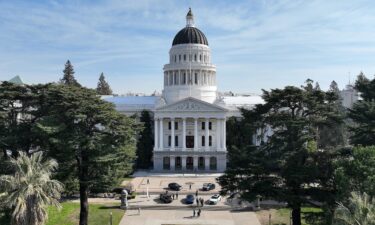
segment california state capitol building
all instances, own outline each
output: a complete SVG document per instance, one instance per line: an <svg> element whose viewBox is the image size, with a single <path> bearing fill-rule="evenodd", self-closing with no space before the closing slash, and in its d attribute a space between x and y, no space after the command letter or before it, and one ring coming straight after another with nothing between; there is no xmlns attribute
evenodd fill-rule
<svg viewBox="0 0 375 225"><path fill-rule="evenodd" d="M219 94L217 86L216 67L212 62L211 50L205 34L195 26L194 16L190 8L186 16L186 26L175 35L169 53L169 62L163 66L163 75L164 85L161 95L149 96L103 96L104 100L114 103L118 111L128 115L138 114L144 110L148 111L153 115L154 125L153 172L203 172L208 173L213 172L224 172L227 163L226 128L226 119L233 116L241 118L240 108L251 109L254 105L265 103L260 95L227 95ZM344 98L344 104L350 106L358 99L357 94L353 88L347 87ZM254 135L253 141L256 145L257 140Z"/></svg>

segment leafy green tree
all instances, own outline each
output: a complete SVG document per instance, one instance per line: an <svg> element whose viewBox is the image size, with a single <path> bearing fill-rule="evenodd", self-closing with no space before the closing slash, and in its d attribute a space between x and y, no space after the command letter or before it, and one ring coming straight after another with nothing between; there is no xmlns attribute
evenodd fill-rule
<svg viewBox="0 0 375 225"><path fill-rule="evenodd" d="M333 189L331 182L333 172L332 159L335 155L328 151L318 151L317 145L318 127L326 123L334 113L325 92L313 88L312 81L308 80L305 87L300 88L288 86L283 89L276 89L269 91L263 90L264 105L257 105L254 109L243 112L244 121L248 121L250 127L255 125L262 134L262 138L266 141L259 147L249 146L239 150L234 164L241 166L229 167L223 176L218 179L224 193L240 190L242 199L255 200L259 194L264 197L286 202L292 210L293 225L301 225L301 205L309 204L311 199L317 200L329 204L334 204Z"/></svg>
<svg viewBox="0 0 375 225"><path fill-rule="evenodd" d="M367 193L371 198L375 198L375 146L369 146L365 147L356 147L350 150L345 156L336 162L337 168L335 171L335 181L337 184L338 193L338 198L340 201L344 201L350 196L350 192L354 191L356 192Z"/></svg>
<svg viewBox="0 0 375 225"><path fill-rule="evenodd" d="M154 143L154 139L152 127L152 121L150 115L148 111L144 110L141 114L140 121L142 124L142 128L139 134L137 145L137 167L143 169L148 169L152 166L151 162L152 158L152 154Z"/></svg>
<svg viewBox="0 0 375 225"><path fill-rule="evenodd" d="M52 173L56 170L58 163L54 160L43 160L43 154L40 152L35 153L29 157L24 152L20 152L18 159L10 159L10 163L14 171L14 175L4 175L0 177L0 193L5 193L5 195L0 196L0 206L3 208L12 208L12 224L16 225L20 224L37 225L44 225L48 217L47 210L47 206L52 205L57 207L61 207L58 200L60 199L60 194L63 189L63 185L59 181L51 179Z"/></svg>
<svg viewBox="0 0 375 225"><path fill-rule="evenodd" d="M360 194L356 192L352 192L348 204L339 203L334 215L334 224L337 225L375 225L375 201L369 196L366 193Z"/></svg>
<svg viewBox="0 0 375 225"><path fill-rule="evenodd" d="M65 67L63 71L64 74L62 79L60 80L60 84L61 83L66 85L81 86L75 78L74 75L74 70L73 66L69 60L66 61Z"/></svg>
<svg viewBox="0 0 375 225"><path fill-rule="evenodd" d="M353 108L349 110L349 118L353 121L354 125L349 128L352 133L351 138L351 143L355 145L362 145L364 146L375 145L375 78L370 80L362 73L359 75L355 84L355 88L359 91L361 98L358 102L354 104Z"/></svg>
<svg viewBox="0 0 375 225"><path fill-rule="evenodd" d="M136 144L135 133L135 121L116 111L114 105L100 99L94 90L73 86L75 85L51 85L43 93L44 104L40 107L49 113L38 121L38 128L45 136L45 141L44 145L50 156L56 158L61 165L65 165L60 170L60 176L65 176L62 180L69 179L71 182L75 177L79 182L80 204L80 225L87 225L88 221L88 195L90 191L107 190L118 184L119 179L132 171L132 163L135 158L135 148Z"/></svg>
<svg viewBox="0 0 375 225"><path fill-rule="evenodd" d="M98 82L96 90L99 95L112 95L112 91L109 84L106 81L103 73L102 72L99 78L99 82Z"/></svg>

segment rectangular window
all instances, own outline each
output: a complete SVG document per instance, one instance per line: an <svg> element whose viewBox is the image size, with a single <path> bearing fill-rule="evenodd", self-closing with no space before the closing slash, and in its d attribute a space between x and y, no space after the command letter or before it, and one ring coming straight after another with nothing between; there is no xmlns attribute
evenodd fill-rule
<svg viewBox="0 0 375 225"><path fill-rule="evenodd" d="M171 130L171 122L168 122L168 129Z"/></svg>
<svg viewBox="0 0 375 225"><path fill-rule="evenodd" d="M209 122L209 130L212 130L212 122Z"/></svg>
<svg viewBox="0 0 375 225"><path fill-rule="evenodd" d="M194 57L194 61L197 61L197 55L195 53Z"/></svg>
<svg viewBox="0 0 375 225"><path fill-rule="evenodd" d="M186 55L184 53L184 61L186 61Z"/></svg>
<svg viewBox="0 0 375 225"><path fill-rule="evenodd" d="M195 84L198 84L198 75L199 74L195 73Z"/></svg>
<svg viewBox="0 0 375 225"><path fill-rule="evenodd" d="M178 147L178 136L175 136L175 146Z"/></svg>
<svg viewBox="0 0 375 225"><path fill-rule="evenodd" d="M202 61L202 55L199 55L200 61Z"/></svg>
<svg viewBox="0 0 375 225"><path fill-rule="evenodd" d="M178 122L175 122L175 130L178 130Z"/></svg>
<svg viewBox="0 0 375 225"><path fill-rule="evenodd" d="M181 55L179 55L179 61L181 61Z"/></svg>
<svg viewBox="0 0 375 225"><path fill-rule="evenodd" d="M201 140L202 144L202 146L205 146L205 136L202 136Z"/></svg>
<svg viewBox="0 0 375 225"><path fill-rule="evenodd" d="M212 146L212 136L209 136L209 146Z"/></svg>
<svg viewBox="0 0 375 225"><path fill-rule="evenodd" d="M169 134L168 139L168 145L170 148L171 144L171 136Z"/></svg>
<svg viewBox="0 0 375 225"><path fill-rule="evenodd" d="M184 73L183 76L183 84L186 84L186 73Z"/></svg>
<svg viewBox="0 0 375 225"><path fill-rule="evenodd" d="M205 122L202 122L201 124L202 130L205 130Z"/></svg>
<svg viewBox="0 0 375 225"><path fill-rule="evenodd" d="M177 61L177 55L175 55L174 60L176 63Z"/></svg>

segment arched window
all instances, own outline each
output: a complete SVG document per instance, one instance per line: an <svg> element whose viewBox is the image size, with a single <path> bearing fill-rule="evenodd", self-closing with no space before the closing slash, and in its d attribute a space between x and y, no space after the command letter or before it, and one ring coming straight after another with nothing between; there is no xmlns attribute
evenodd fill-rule
<svg viewBox="0 0 375 225"><path fill-rule="evenodd" d="M215 157L210 157L210 170L217 170L217 158Z"/></svg>
<svg viewBox="0 0 375 225"><path fill-rule="evenodd" d="M194 61L197 61L197 55L195 53L194 57Z"/></svg>
<svg viewBox="0 0 375 225"><path fill-rule="evenodd" d="M184 85L185 83L186 85L186 73L183 73L183 78L182 76L183 81L182 79Z"/></svg>
<svg viewBox="0 0 375 225"><path fill-rule="evenodd" d="M202 55L200 53L199 57L199 61L202 61Z"/></svg>
<svg viewBox="0 0 375 225"><path fill-rule="evenodd" d="M198 75L199 74L195 73L195 78L194 76L195 80L195 84L198 84Z"/></svg>
<svg viewBox="0 0 375 225"><path fill-rule="evenodd" d="M181 55L179 55L179 62L181 62Z"/></svg>
<svg viewBox="0 0 375 225"><path fill-rule="evenodd" d="M186 61L186 54L184 54L184 61Z"/></svg>
<svg viewBox="0 0 375 225"><path fill-rule="evenodd" d="M170 158L168 157L163 157L163 169L166 170L170 170Z"/></svg>
<svg viewBox="0 0 375 225"><path fill-rule="evenodd" d="M174 60L174 62L177 62L177 55L175 55Z"/></svg>

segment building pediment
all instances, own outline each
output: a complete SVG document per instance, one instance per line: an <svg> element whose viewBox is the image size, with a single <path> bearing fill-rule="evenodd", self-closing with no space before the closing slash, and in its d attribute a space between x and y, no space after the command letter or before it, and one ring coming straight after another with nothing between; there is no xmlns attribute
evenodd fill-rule
<svg viewBox="0 0 375 225"><path fill-rule="evenodd" d="M218 105L208 103L191 97L189 97L174 103L157 108L156 111L163 112L225 112L228 110Z"/></svg>

